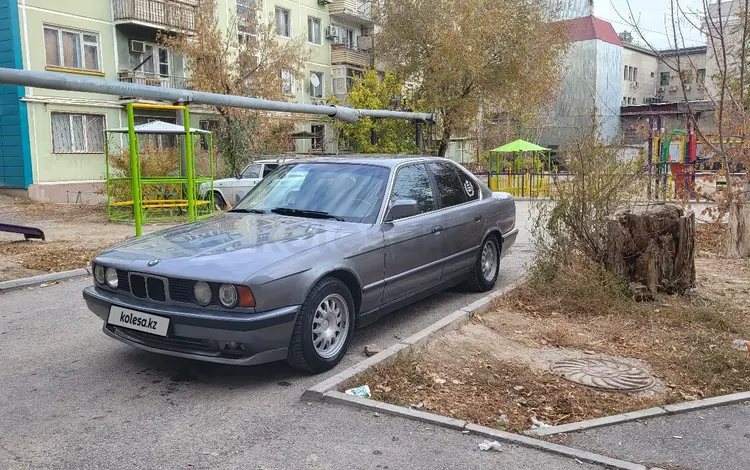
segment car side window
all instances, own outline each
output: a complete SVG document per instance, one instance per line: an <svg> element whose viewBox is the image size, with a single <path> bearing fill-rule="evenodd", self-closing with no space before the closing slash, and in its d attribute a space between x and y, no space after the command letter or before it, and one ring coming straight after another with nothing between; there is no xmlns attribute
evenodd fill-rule
<svg viewBox="0 0 750 470"><path fill-rule="evenodd" d="M467 194L462 183L459 178L457 170L452 164L436 162L431 162L427 164L434 175L441 198L443 207L449 207L468 202Z"/></svg>
<svg viewBox="0 0 750 470"><path fill-rule="evenodd" d="M399 169L395 179L394 184L391 201L408 199L417 201L418 211L419 214L429 212L435 210L435 205L434 196L428 172L426 168L423 164L413 164Z"/></svg>
<svg viewBox="0 0 750 470"><path fill-rule="evenodd" d="M261 169L261 165L259 164L251 164L246 168L242 174L243 179L244 178L260 178Z"/></svg>

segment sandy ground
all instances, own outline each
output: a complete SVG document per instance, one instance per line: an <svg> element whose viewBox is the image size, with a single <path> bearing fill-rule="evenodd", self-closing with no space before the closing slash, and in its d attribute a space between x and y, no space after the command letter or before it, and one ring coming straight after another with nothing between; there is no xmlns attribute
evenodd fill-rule
<svg viewBox="0 0 750 470"><path fill-rule="evenodd" d="M46 241L35 240L25 241L22 235L12 233L0 232L0 281L80 268L87 266L90 260L97 252L125 240L134 235L134 226L127 224L111 223L107 220L106 207L102 205L64 204L52 204L35 202L24 198L16 198L0 195L0 222L9 224L30 226L42 229L46 237ZM144 232L156 230L167 226L152 225L144 228Z"/></svg>

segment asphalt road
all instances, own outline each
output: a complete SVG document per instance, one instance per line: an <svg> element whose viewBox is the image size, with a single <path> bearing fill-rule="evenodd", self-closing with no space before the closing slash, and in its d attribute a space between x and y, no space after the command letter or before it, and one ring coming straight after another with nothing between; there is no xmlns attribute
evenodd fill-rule
<svg viewBox="0 0 750 470"><path fill-rule="evenodd" d="M655 418L571 434L565 439L564 444L598 453L666 469L705 469L744 470L750 468L750 402Z"/></svg>
<svg viewBox="0 0 750 470"><path fill-rule="evenodd" d="M476 447L484 439L398 418L321 403L300 402L301 392L327 376L361 360L364 344L373 343L385 347L475 300L481 295L455 291L443 293L397 312L358 333L350 353L334 372L317 376L304 375L280 363L248 368L211 365L146 353L110 339L101 332L101 321L86 309L80 292L91 280L79 280L48 287L0 294L0 468L109 468L259 468L368 468L377 469L588 468L575 461L524 448L505 446L502 452L481 452ZM503 261L499 287L519 278L531 253L528 231L523 228L516 247ZM528 203L519 203L519 220L523 221L528 213Z"/></svg>

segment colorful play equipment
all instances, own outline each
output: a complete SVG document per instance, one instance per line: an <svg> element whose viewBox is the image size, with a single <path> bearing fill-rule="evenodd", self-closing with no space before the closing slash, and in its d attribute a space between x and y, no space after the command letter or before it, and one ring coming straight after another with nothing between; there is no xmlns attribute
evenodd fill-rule
<svg viewBox="0 0 750 470"><path fill-rule="evenodd" d="M551 150L520 139L491 150L490 151L488 181L488 186L494 191L501 191L509 193L516 197L544 197L549 196L552 172Z"/></svg>
<svg viewBox="0 0 750 470"><path fill-rule="evenodd" d="M649 172L655 182L655 195L657 199L690 198L695 190L695 166L697 159L697 142L694 132L687 132L683 130L677 129L667 133L653 133L651 145L651 158L649 162Z"/></svg>
<svg viewBox="0 0 750 470"><path fill-rule="evenodd" d="M212 134L208 131L191 128L188 106L129 103L126 106L128 122L128 127L105 130L106 189L109 221L134 222L137 237L142 235L142 224L154 222L192 222L211 215L214 209L213 196L214 165ZM154 121L135 126L134 109L182 111L185 126L159 121ZM200 197L198 187L204 183L209 183L211 187L206 200ZM115 150L119 142L121 148L119 152Z"/></svg>

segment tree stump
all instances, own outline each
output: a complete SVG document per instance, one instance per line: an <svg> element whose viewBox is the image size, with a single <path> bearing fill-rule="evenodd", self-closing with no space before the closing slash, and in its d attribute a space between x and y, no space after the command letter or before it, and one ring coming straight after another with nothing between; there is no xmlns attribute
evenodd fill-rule
<svg viewBox="0 0 750 470"><path fill-rule="evenodd" d="M728 237L727 255L731 258L745 258L750 257L750 202L742 201L733 203L729 208L728 221Z"/></svg>
<svg viewBox="0 0 750 470"><path fill-rule="evenodd" d="M685 211L682 207L672 204L640 205L633 208L619 211L607 222L607 250L605 263L607 270L619 277L644 286L647 292L653 296L658 292L684 294L695 286L695 266L694 257L695 235L695 216L692 210Z"/></svg>

